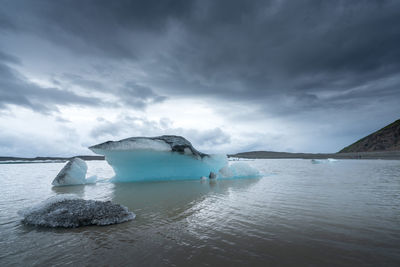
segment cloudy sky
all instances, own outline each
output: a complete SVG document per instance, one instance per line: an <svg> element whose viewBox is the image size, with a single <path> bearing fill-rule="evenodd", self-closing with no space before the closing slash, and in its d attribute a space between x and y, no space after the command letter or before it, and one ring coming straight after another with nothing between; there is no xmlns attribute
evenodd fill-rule
<svg viewBox="0 0 400 267"><path fill-rule="evenodd" d="M0 11L0 156L67 156L91 153L86 147L100 142L135 136L154 136L164 134L183 135L204 152L237 152L253 150L266 150L300 152L334 152L400 117L400 1L287 1L283 0L261 1L186 1L112 1L86 0L80 1L60 0L34 1L2 0Z"/></svg>

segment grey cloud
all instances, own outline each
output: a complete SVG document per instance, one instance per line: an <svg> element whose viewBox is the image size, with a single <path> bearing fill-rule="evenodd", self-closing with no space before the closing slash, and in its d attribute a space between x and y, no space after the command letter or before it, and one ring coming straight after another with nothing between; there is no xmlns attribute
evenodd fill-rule
<svg viewBox="0 0 400 267"><path fill-rule="evenodd" d="M161 123L161 124L155 121L151 121L146 118L126 115L122 115L119 119L113 122L102 118L98 118L97 120L99 123L91 130L90 135L97 140L101 140L105 138L121 138L133 136L137 136L156 135L163 131L165 124Z"/></svg>
<svg viewBox="0 0 400 267"><path fill-rule="evenodd" d="M112 136L117 136L119 135L121 131L121 127L123 127L124 126L117 123L113 123L108 121L103 121L102 123L94 127L90 132L91 137L96 138L94 139L99 139L103 137Z"/></svg>
<svg viewBox="0 0 400 267"><path fill-rule="evenodd" d="M18 58L0 51L0 62L10 63L19 64L17 65L21 64L21 62Z"/></svg>
<svg viewBox="0 0 400 267"><path fill-rule="evenodd" d="M80 145L78 141L79 137L75 130L67 127L62 127L58 133L54 133L55 137L50 139L48 136L43 136L30 132L28 127L24 132L16 132L10 129L5 129L0 132L0 150L2 156L31 157L44 156L69 156L83 154L88 154L89 152L87 148ZM57 136L60 132L66 133L64 137Z"/></svg>
<svg viewBox="0 0 400 267"><path fill-rule="evenodd" d="M57 122L64 123L70 123L71 121L64 118L60 116L56 116L58 117L55 117L55 119Z"/></svg>
<svg viewBox="0 0 400 267"><path fill-rule="evenodd" d="M61 77L61 79L73 85L76 85L84 89L91 91L106 91L106 86L102 83L96 80L91 79L83 77L82 75L68 73L64 73ZM54 81L59 84L63 84L62 83L56 79Z"/></svg>
<svg viewBox="0 0 400 267"><path fill-rule="evenodd" d="M177 129L176 131L181 133L181 135L188 136L190 136L191 140L198 145L202 147L208 148L212 148L216 146L223 145L231 143L231 136L219 128L218 127L216 128L202 131L190 129Z"/></svg>
<svg viewBox="0 0 400 267"><path fill-rule="evenodd" d="M125 116L121 116L118 120L114 121L102 120L91 130L90 134L92 138L98 142L103 142L107 139L115 140L135 136L154 136L168 134L172 134L184 136L200 149L202 149L206 152L211 152L222 151L224 146L231 144L231 136L220 128L218 127L211 129L197 130L199 129L185 129L178 127L173 127L173 122L167 118L163 118L158 121L150 120L145 117Z"/></svg>
<svg viewBox="0 0 400 267"><path fill-rule="evenodd" d="M7 109L8 105L14 105L27 108L37 112L45 113L49 113L53 111L57 111L57 105L76 105L95 106L104 104L100 99L78 95L70 91L61 90L56 88L46 88L33 83L28 80L14 69L0 61L0 109ZM9 58L14 59L10 55Z"/></svg>
<svg viewBox="0 0 400 267"><path fill-rule="evenodd" d="M282 105L277 109L270 109L269 114L282 115L309 109L320 110L327 107L339 110L355 111L359 106L368 105L377 97L387 99L400 98L400 90L385 90L385 83L392 82L400 70L400 50L396 48L400 43L399 16L400 4L393 1L377 2L373 1L356 3L352 2L278 1L271 1L271 5L276 5L273 12L269 12L270 6L253 1L247 5L240 4L225 5L215 1L200 16L193 16L182 22L184 30L176 46L166 52L152 65L148 66L148 71L161 74L152 76L152 81L157 87L164 88L170 94L184 94L191 97L207 97L246 104L268 105L275 106L277 99L288 98L294 99L290 105ZM347 95L352 99L319 99L317 92L323 91L346 92L375 82L380 80L374 89L375 97L360 89L358 94ZM400 87L400 82L397 78L394 85Z"/></svg>
<svg viewBox="0 0 400 267"><path fill-rule="evenodd" d="M108 1L102 0L72 1L62 0L58 2L43 0L34 3L30 1L6 1L7 13L0 14L3 27L8 30L34 34L80 53L101 55L121 58L128 57L136 57L140 54L134 49L140 40L149 35L154 36L165 30L168 21L184 17L187 10L192 9L190 1L179 0L153 1ZM10 28L6 25L17 25Z"/></svg>
<svg viewBox="0 0 400 267"><path fill-rule="evenodd" d="M140 63L144 60L143 68L150 76L145 82L147 86L160 88L160 92L168 95L207 96L233 101L266 103L271 95L299 96L292 110L299 109L309 101L303 95L311 95L317 90L345 91L372 81L397 75L400 69L400 41L399 18L400 3L396 1L326 2L309 0L301 1L290 1L273 0L265 1L156 1L139 2L135 1L86 1L82 2L64 1L41 1L40 5L25 1L9 1L8 6L10 13L22 12L23 16L9 18L19 31L37 35L80 53L94 54L99 57L112 58ZM141 109L146 105L143 101L132 99L130 104ZM392 92L391 97L399 97L399 92ZM317 105L324 105L318 98L314 100ZM21 11L20 6L26 7Z"/></svg>
<svg viewBox="0 0 400 267"><path fill-rule="evenodd" d="M341 128L350 132L347 143L357 135L349 128L357 126L363 134L368 131L360 121L375 118L374 127L378 126L381 116L393 121L400 111L398 103L400 96L400 48L400 2L392 0L384 1L319 1L315 0L293 1L286 0L254 1L139 1L10 1L4 2L0 17L0 31L9 35L27 35L48 41L62 52L64 48L75 57L84 57L99 75L119 83L110 87L99 79L80 73L71 73L69 77L64 77L68 82L84 89L103 91L117 96L118 104L144 110L149 104L162 102L167 98L201 98L208 100L212 109L231 104L239 109L223 113L224 117L236 122L257 119L262 123L262 118L271 117L293 121L313 122L312 126L329 122L332 128ZM68 94L66 104L96 105L90 100L63 90L44 88L29 84L17 75L7 64L19 64L15 58L0 54L2 85L4 77L8 77L7 87L17 90L6 92L1 89L0 108L12 103L38 110L48 110L60 103L60 94ZM129 131L121 123L103 121L103 126L92 132L93 138L101 138L112 135L138 135L159 132L169 129L179 134L179 130L170 125L138 120L127 122L137 126ZM216 130L213 134L221 137L221 143L229 143L229 139ZM240 107L251 107L255 112L244 113L240 111ZM130 69L131 65L143 72L138 77ZM207 135L203 134L198 143L207 143ZM143 124L150 130L144 131Z"/></svg>
<svg viewBox="0 0 400 267"><path fill-rule="evenodd" d="M160 103L166 100L167 97L156 94L152 89L146 86L140 85L136 83L131 81L132 82L127 82L124 86L119 89L119 95L122 101L129 106L134 107L140 109L144 109L147 105L156 103Z"/></svg>

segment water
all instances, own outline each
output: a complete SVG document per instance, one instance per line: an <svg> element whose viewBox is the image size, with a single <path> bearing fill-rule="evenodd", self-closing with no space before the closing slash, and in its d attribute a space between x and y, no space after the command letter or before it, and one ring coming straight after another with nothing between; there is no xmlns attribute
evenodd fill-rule
<svg viewBox="0 0 400 267"><path fill-rule="evenodd" d="M317 266L326 265L349 266L400 266L400 161L368 160L347 160L313 165L310 160L287 160L258 160L246 162L256 167L264 174L263 178L235 180L160 182L146 183L115 183L101 182L94 185L52 188L50 183L64 164L60 163L0 165L0 266L49 265L76 265L103 266L108 265L167 266L244 266ZM48 229L22 225L17 211L55 195L65 193L74 193L86 199L109 200L126 206L138 215L134 221L105 227L96 226L73 229ZM101 178L111 177L114 173L104 161L88 161L88 176L97 175Z"/></svg>

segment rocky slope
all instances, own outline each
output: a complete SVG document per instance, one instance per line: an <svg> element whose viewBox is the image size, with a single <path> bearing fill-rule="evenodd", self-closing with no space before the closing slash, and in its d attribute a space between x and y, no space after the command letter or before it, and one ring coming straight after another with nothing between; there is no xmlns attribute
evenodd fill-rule
<svg viewBox="0 0 400 267"><path fill-rule="evenodd" d="M346 147L342 149L339 153L347 152L362 152L385 151L400 151L400 120L398 120L369 135Z"/></svg>

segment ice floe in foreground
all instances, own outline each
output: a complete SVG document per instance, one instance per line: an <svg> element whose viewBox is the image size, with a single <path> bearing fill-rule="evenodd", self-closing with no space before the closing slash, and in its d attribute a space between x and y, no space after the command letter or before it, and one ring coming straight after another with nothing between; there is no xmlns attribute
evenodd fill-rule
<svg viewBox="0 0 400 267"><path fill-rule="evenodd" d="M96 179L95 175L86 179L86 175L88 167L85 161L79 158L73 158L64 166L55 178L52 183L53 186L79 185L90 183L94 183Z"/></svg>
<svg viewBox="0 0 400 267"><path fill-rule="evenodd" d="M108 225L120 223L135 219L135 214L131 212L124 206L107 201L84 200L72 195L60 195L51 198L37 205L19 212L20 215L24 217L22 221L23 223L37 226L52 227L75 228L75 227L91 225Z"/></svg>
<svg viewBox="0 0 400 267"><path fill-rule="evenodd" d="M170 135L155 137L133 137L117 141L110 141L89 147L96 154L104 155L106 160L112 167L116 175L114 181L144 181L167 180L175 180L198 179L201 177L209 177L211 172L216 173L222 168L228 164L227 155L210 155L202 153L195 149L189 141L182 137Z"/></svg>

